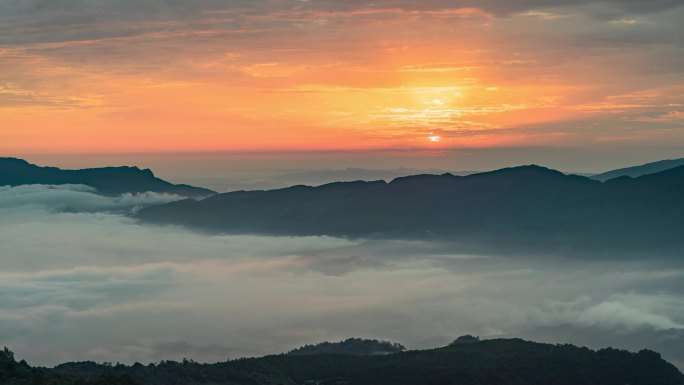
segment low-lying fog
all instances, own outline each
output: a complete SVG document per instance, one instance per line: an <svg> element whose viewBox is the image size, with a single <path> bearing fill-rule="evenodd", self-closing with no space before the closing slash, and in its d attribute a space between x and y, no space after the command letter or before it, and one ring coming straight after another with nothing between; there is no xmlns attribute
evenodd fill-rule
<svg viewBox="0 0 684 385"><path fill-rule="evenodd" d="M653 348L681 367L684 362L684 265L644 255L643 262L597 261L461 255L452 246L402 241L354 241L323 237L206 236L179 228L142 226L124 215L140 205L169 201L176 197L152 194L106 198L83 186L0 188L0 342L33 364L48 365L77 360L146 362L187 357L200 361L219 361L230 358L283 352L307 343L356 337L388 339L413 348L438 347L467 332L485 337L516 336L545 341L577 343L594 347Z"/></svg>

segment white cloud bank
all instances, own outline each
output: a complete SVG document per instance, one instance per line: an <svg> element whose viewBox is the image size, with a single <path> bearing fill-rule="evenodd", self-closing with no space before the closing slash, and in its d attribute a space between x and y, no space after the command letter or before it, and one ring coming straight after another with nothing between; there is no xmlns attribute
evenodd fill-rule
<svg viewBox="0 0 684 385"><path fill-rule="evenodd" d="M45 185L23 185L15 187L0 186L0 209L10 212L15 211L21 212L29 208L53 211L78 212L113 211L131 211L143 206L166 203L186 198L177 195L153 192L137 193L126 193L116 197L108 197L96 194L95 188L83 185L61 185L57 186Z"/></svg>
<svg viewBox="0 0 684 385"><path fill-rule="evenodd" d="M156 193L105 198L82 186L0 188L0 341L33 363L49 365L69 360L148 361L189 357L210 362L238 356L283 352L302 344L353 336L391 339L413 347L435 346L466 332L484 335L510 334L562 325L619 335L625 347L642 348L630 345L630 333L661 333L684 328L684 289L680 284L684 271L672 265L595 262L547 261L451 255L448 246L414 242L360 242L324 237L207 236L172 227L141 226L125 215L103 211L128 212L138 206L176 199ZM676 360L684 357L682 349L668 353ZM573 343L573 334L558 336Z"/></svg>

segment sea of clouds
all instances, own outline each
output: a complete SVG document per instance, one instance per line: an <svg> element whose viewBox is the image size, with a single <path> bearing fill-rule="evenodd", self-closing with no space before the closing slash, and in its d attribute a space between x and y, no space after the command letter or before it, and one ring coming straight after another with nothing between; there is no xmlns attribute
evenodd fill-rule
<svg viewBox="0 0 684 385"><path fill-rule="evenodd" d="M52 365L66 361L89 360L132 363L185 358L214 362L239 357L283 352L304 344L353 337L388 339L413 348L438 347L467 332L485 337L516 336L551 342L568 342L596 347L653 348L678 365L684 364L684 265L647 256L640 262L570 260L561 258L496 257L459 254L453 245L403 241L367 241L319 237L209 236L177 227L148 226L137 223L129 214L143 206L168 202L180 197L150 193L105 198L84 185L0 187L0 342L33 364Z"/></svg>

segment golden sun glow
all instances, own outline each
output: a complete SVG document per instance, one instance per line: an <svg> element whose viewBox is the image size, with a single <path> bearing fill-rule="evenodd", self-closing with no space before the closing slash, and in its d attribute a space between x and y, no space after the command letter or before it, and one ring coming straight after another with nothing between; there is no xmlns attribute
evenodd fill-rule
<svg viewBox="0 0 684 385"><path fill-rule="evenodd" d="M62 40L46 35L45 39L0 45L0 106L1 148L6 151L68 152L77 151L159 151L380 149L387 148L454 147L552 144L559 143L614 140L646 135L635 129L622 135L612 132L616 118L620 126L681 126L683 88L676 79L659 78L660 86L647 87L649 74L617 76L606 63L630 63L625 52L586 56L563 52L539 52L527 40L555 37L537 34L539 28L583 21L580 17L548 17L548 13L528 12L503 18L474 8L439 10L370 9L345 12L322 12L314 2L301 2L294 10L260 14L246 13L242 26L236 27L233 13L213 10L191 23L180 19L150 24L151 31L98 38L77 39L68 34ZM661 130L654 135L670 143L679 131ZM576 122L592 120L599 129L577 130ZM638 24L606 23L611 28L628 28ZM622 65L624 74L638 69ZM119 27L134 28L124 20Z"/></svg>

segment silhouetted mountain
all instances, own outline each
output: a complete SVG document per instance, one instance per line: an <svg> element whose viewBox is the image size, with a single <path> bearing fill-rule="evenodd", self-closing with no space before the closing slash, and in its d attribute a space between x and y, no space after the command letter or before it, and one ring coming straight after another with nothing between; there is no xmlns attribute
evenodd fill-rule
<svg viewBox="0 0 684 385"><path fill-rule="evenodd" d="M528 342L518 339L499 339L452 345L442 348L382 355L323 354L311 355L281 355L250 359L241 359L209 365L186 360L181 363L166 361L156 365L106 366L88 362L64 364L51 371L63 375L93 379L105 372L112 376L127 376L144 385L198 385L202 384L223 385L247 384L254 385L342 384L351 385L420 385L439 384L480 385L484 384L511 385L536 385L543 384L566 385L682 385L684 377L676 368L662 359L658 353L646 349L636 353L612 349L593 350L567 345L552 345Z"/></svg>
<svg viewBox="0 0 684 385"><path fill-rule="evenodd" d="M602 325L581 325L569 323L564 324L545 326L535 328L528 330L515 332L516 336L541 342L556 343L566 341L570 339L575 343L592 348L607 346L630 350L647 348L659 352L670 362L680 369L684 368L684 329L677 328L665 329L650 327L638 327L624 328L606 327ZM499 337L514 337L511 335Z"/></svg>
<svg viewBox="0 0 684 385"><path fill-rule="evenodd" d="M281 183L278 188L291 186L300 184L313 186L337 182L368 181L374 181L381 180L390 181L396 178L409 176L419 174L439 174L447 172L446 170L429 169L425 170L402 168L393 169L377 169L349 168L338 170L310 170L302 171L284 172L271 178L274 182ZM461 171L453 175L467 175L475 173L471 171Z"/></svg>
<svg viewBox="0 0 684 385"><path fill-rule="evenodd" d="M354 338L349 339L335 343L325 342L313 345L307 345L291 351L286 354L291 355L305 355L328 354L374 355L379 355L397 353L407 349L400 344L384 341L373 340Z"/></svg>
<svg viewBox="0 0 684 385"><path fill-rule="evenodd" d="M522 166L466 176L442 175L420 175L396 179L392 181L335 183L317 187L297 186L281 190L237 192L216 195L200 201L190 199L144 209L137 214L142 221L164 224L179 224L205 231L223 233L250 233L280 235L325 235L358 238L365 237L439 240L453 242L464 252L510 252L606 255L624 254L643 255L662 254L681 255L684 246L684 166L637 178L618 178L605 183L536 166Z"/></svg>
<svg viewBox="0 0 684 385"><path fill-rule="evenodd" d="M98 374L93 376L87 380L77 375L64 374L42 369L30 367L25 361L16 361L13 353L6 348L0 352L0 384L5 385L141 385L133 381L128 375L113 375L104 367Z"/></svg>
<svg viewBox="0 0 684 385"><path fill-rule="evenodd" d="M226 171L224 175L207 178L199 176L191 178L198 184L204 186L210 186L217 191L228 192L246 190L266 190L279 189L297 185L317 186L334 182L371 181L381 180L390 181L398 177L420 174L442 174L450 171L439 169L418 169L399 167L401 168L373 169L348 167L343 169L306 169L272 170L261 169L250 172L243 170ZM474 171L454 171L453 175L467 175L475 173Z"/></svg>
<svg viewBox="0 0 684 385"><path fill-rule="evenodd" d="M140 193L149 191L153 192L173 194L194 198L202 198L215 194L212 190L185 185L175 185L155 177L151 170L134 167L112 167L75 170L64 170L53 167L41 167L31 164L24 160L13 158L0 158L0 186L6 185L13 186L32 184L59 185L68 184L80 184L94 187L100 193L104 195L118 195L124 193Z"/></svg>
<svg viewBox="0 0 684 385"><path fill-rule="evenodd" d="M470 335L465 335L459 337L453 341L450 345L457 345L468 344L477 343L481 342L481 338Z"/></svg>
<svg viewBox="0 0 684 385"><path fill-rule="evenodd" d="M642 165L618 169L599 174L593 175L590 177L593 179L604 182L616 178L626 176L634 178L667 170L684 165L684 158L681 159L665 160L649 163Z"/></svg>

